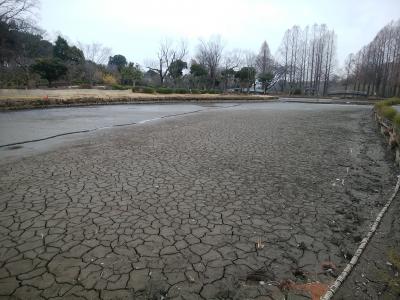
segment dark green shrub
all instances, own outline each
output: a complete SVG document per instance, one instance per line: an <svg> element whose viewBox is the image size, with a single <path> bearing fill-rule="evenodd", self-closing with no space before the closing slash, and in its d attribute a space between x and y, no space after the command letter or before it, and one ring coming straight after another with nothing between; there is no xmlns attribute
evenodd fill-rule
<svg viewBox="0 0 400 300"><path fill-rule="evenodd" d="M194 94L199 94L202 92L198 89L191 89L191 93Z"/></svg>
<svg viewBox="0 0 400 300"><path fill-rule="evenodd" d="M111 85L112 90L127 90L131 87L122 85L116 84L112 84L114 85Z"/></svg>
<svg viewBox="0 0 400 300"><path fill-rule="evenodd" d="M145 93L151 94L155 93L155 89L151 87L143 87L142 92Z"/></svg>
<svg viewBox="0 0 400 300"><path fill-rule="evenodd" d="M214 89L211 89L206 92L209 94L219 94L219 91Z"/></svg>
<svg viewBox="0 0 400 300"><path fill-rule="evenodd" d="M135 87L132 87L132 92L144 93L143 92L143 88L144 90L145 86L140 86L136 85Z"/></svg>
<svg viewBox="0 0 400 300"><path fill-rule="evenodd" d="M151 86L137 86L139 85L136 86L131 88L132 90L132 92L141 93L155 93L156 91L156 89Z"/></svg>
<svg viewBox="0 0 400 300"><path fill-rule="evenodd" d="M157 93L164 94L170 94L174 93L174 89L161 87L159 88L157 88L156 91Z"/></svg>
<svg viewBox="0 0 400 300"><path fill-rule="evenodd" d="M180 94L186 94L190 92L186 89L184 88L177 88L176 90L175 88L175 93Z"/></svg>

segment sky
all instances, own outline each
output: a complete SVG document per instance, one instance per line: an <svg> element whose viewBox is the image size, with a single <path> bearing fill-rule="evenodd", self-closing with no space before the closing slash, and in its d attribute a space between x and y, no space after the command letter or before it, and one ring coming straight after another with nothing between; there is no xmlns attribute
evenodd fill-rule
<svg viewBox="0 0 400 300"><path fill-rule="evenodd" d="M316 23L325 24L337 33L337 56L339 64L342 66L347 54L356 52L363 46L369 43L380 29L392 20L400 20L400 0L196 0L115 0L111 1L101 0L41 0L38 22L40 27L48 32L47 37L53 41L59 32L72 43L81 42L87 44L97 42L111 48L113 54L122 54L130 61L144 65L148 61L155 58L160 41L168 39L177 41L183 39L188 43L191 55L195 55L195 50L200 38L207 40L210 36L220 35L227 50L238 48L258 52L263 40L267 41L273 55L277 51L285 31L295 25L303 27Z"/></svg>

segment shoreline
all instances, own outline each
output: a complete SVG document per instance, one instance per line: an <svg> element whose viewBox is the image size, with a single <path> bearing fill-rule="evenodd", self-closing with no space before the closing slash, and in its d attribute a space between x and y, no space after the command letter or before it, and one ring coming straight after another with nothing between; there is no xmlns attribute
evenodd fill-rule
<svg viewBox="0 0 400 300"><path fill-rule="evenodd" d="M202 103L235 102L243 103L250 102L273 102L279 99L291 99L287 102L297 102L327 104L347 104L370 105L374 104L377 100L363 99L341 99L322 97L297 97L282 95L227 94L157 94L133 93L129 90L108 90L86 89L40 89L28 90L0 89L0 111L7 111L33 109L58 108L63 107L77 107L101 105L143 104L163 104Z"/></svg>
<svg viewBox="0 0 400 300"><path fill-rule="evenodd" d="M221 102L258 102L275 101L280 97L259 95L237 95L215 94L173 94L169 95L132 93L131 96L117 94L113 96L98 97L90 95L84 95L68 97L58 97L50 96L47 98L34 96L32 97L17 96L9 97L0 95L0 111L20 110L40 108L67 107L77 107L82 106L105 105L132 104L162 104L204 102L208 103Z"/></svg>

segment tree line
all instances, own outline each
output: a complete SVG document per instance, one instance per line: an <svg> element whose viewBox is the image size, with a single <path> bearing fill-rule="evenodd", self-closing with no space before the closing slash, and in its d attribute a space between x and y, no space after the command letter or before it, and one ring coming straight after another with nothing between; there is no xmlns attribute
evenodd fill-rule
<svg viewBox="0 0 400 300"><path fill-rule="evenodd" d="M355 54L349 54L345 62L345 89L351 89L359 91L363 91L370 95L386 97L400 96L400 20L390 23L380 30L372 41Z"/></svg>
<svg viewBox="0 0 400 300"><path fill-rule="evenodd" d="M343 86L345 90L365 91L370 95L390 96L399 94L399 43L400 38L399 21L390 23L381 30L373 41L355 54L348 55L343 72L338 68L336 57L336 33L324 24L316 24L302 28L294 26L286 31L275 57L271 53L267 41L262 42L258 51L238 49L228 50L220 36L214 36L206 40L199 40L194 54L190 56L187 44L183 41L164 40L160 42L153 59L148 59L143 66L129 61L121 54L111 55L111 49L98 43L87 44L79 43L73 45L60 35L53 44L44 38L44 31L35 27L31 19L33 11L38 4L38 0L0 0L0 88L28 88L46 85L78 85L82 87L91 87L95 85L105 85L116 89L137 86L147 86L179 89L231 91L249 92L253 91L313 95L326 95L332 86Z"/></svg>
<svg viewBox="0 0 400 300"><path fill-rule="evenodd" d="M333 30L329 30L326 25L319 25L315 24L311 28L307 26L303 31L299 26L294 26L285 32L279 51L279 60L283 75L283 79L280 83L280 87L281 91L287 91L292 94L297 94L326 95L327 93L331 77L334 71L336 40L336 36Z"/></svg>
<svg viewBox="0 0 400 300"><path fill-rule="evenodd" d="M224 51L224 44L220 37L213 37L206 41L200 40L195 56L188 60L188 48L186 43L167 40L161 41L155 58L142 67L136 63L128 62L125 56L121 54L111 55L111 49L103 46L99 43L71 45L65 38L59 35L53 44L43 38L44 32L33 26L28 26L26 19L16 19L17 13L14 17L0 18L0 88L31 88L46 85L50 86L65 85L79 85L86 87L103 84L116 88L122 88L138 85L207 90L221 90L236 89L249 91L251 86L255 86L256 81L260 81L265 92L273 80L275 64L266 41L262 45L258 55L248 51L240 50ZM3 0L9 2L25 2L30 0ZM3 9L0 3L0 13Z"/></svg>

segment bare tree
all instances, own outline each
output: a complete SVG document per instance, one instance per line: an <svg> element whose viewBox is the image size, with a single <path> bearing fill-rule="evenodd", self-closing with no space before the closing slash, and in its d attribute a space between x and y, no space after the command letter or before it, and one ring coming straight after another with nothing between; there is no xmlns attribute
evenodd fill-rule
<svg viewBox="0 0 400 300"><path fill-rule="evenodd" d="M160 80L160 84L163 85L166 78L169 74L171 64L179 60L183 60L187 54L188 51L186 42L182 40L177 46L170 40L166 39L160 43L159 49L157 55L157 61L151 63L146 67L150 70L157 72Z"/></svg>
<svg viewBox="0 0 400 300"><path fill-rule="evenodd" d="M282 41L278 51L278 55L280 58L281 69L284 70L283 78L283 82L281 88L282 93L286 89L287 83L287 78L289 71L289 64L290 42L290 30L286 30Z"/></svg>
<svg viewBox="0 0 400 300"><path fill-rule="evenodd" d="M9 23L10 21L14 21L18 23L26 22L26 20L30 18L35 12L39 5L39 0L0 0L0 21L2 22Z"/></svg>
<svg viewBox="0 0 400 300"><path fill-rule="evenodd" d="M365 92L369 95L376 95L385 97L400 96L400 19L396 22L391 22L379 31L371 43L361 49L358 53L354 55L354 60L353 67L349 72L348 78L353 80L354 89ZM350 82L345 83L350 85Z"/></svg>
<svg viewBox="0 0 400 300"><path fill-rule="evenodd" d="M238 49L234 49L225 53L222 58L221 67L221 76L223 80L223 89L226 90L227 88L235 83L235 71L242 65L243 65L244 58L244 54L242 50Z"/></svg>
<svg viewBox="0 0 400 300"><path fill-rule="evenodd" d="M79 42L78 41L78 46L83 52L86 59L96 64L105 65L107 64L108 60L112 53L111 48L105 47L102 44L98 43L86 44Z"/></svg>
<svg viewBox="0 0 400 300"><path fill-rule="evenodd" d="M111 48L105 47L102 44L93 42L92 44L85 44L78 41L78 48L84 53L85 61L83 66L84 72L84 76L90 83L92 85L97 82L100 82L102 78L103 72L101 69L101 65L106 65L111 54Z"/></svg>
<svg viewBox="0 0 400 300"><path fill-rule="evenodd" d="M327 93L331 76L334 70L336 42L336 37L334 32L328 29L326 25L318 25L316 24L312 26L310 34L308 26L303 31L299 26L294 26L290 29L286 31L279 50L279 59L281 67L279 69L284 70L283 79L281 90L291 93L299 91L318 95Z"/></svg>
<svg viewBox="0 0 400 300"><path fill-rule="evenodd" d="M345 65L344 69L346 78L345 81L345 91L347 91L350 82L350 78L354 71L355 57L356 56L352 53L350 53L347 57L345 61Z"/></svg>
<svg viewBox="0 0 400 300"><path fill-rule="evenodd" d="M212 36L208 41L200 40L198 47L196 56L199 63L207 67L209 74L210 82L212 88L215 88L216 81L218 68L220 64L222 58L222 54L224 47L220 36Z"/></svg>

